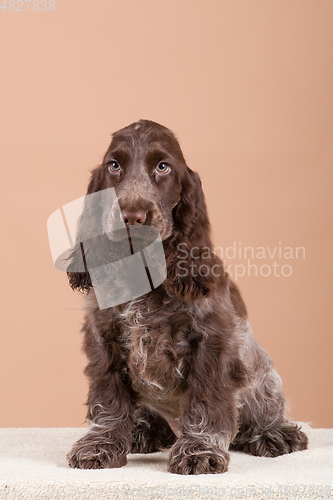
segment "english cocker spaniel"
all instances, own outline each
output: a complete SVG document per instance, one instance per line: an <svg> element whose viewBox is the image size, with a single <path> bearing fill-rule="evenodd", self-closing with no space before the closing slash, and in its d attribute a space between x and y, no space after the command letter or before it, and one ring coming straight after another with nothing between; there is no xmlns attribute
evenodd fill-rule
<svg viewBox="0 0 333 500"><path fill-rule="evenodd" d="M151 453L170 447L168 469L171 473L184 474L222 473L228 470L229 448L259 456L273 457L307 448L307 436L285 416L285 400L281 387L281 380L265 350L253 338L247 318L247 311L238 289L225 272L222 261L213 253L207 210L199 176L188 167L176 138L170 130L152 121L140 120L115 133L101 165L93 170L87 194L114 187L126 226L153 226L159 231L164 247L167 276L162 284L145 295L116 306L104 309L99 308L89 272L68 271L71 288L87 292L83 329L84 349L88 362L85 373L89 380L88 411L87 416L90 426L86 435L76 442L68 456L70 466L78 468L114 468L126 465L128 453Z"/></svg>

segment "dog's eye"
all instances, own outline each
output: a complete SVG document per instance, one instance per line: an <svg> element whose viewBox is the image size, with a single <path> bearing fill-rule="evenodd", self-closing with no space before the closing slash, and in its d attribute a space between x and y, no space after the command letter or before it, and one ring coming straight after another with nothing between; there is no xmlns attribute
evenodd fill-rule
<svg viewBox="0 0 333 500"><path fill-rule="evenodd" d="M108 168L110 172L112 172L116 173L120 172L121 168L118 162L114 160L113 160L108 163Z"/></svg>
<svg viewBox="0 0 333 500"><path fill-rule="evenodd" d="M155 170L159 173L168 173L170 170L170 166L165 162L160 162L157 166Z"/></svg>

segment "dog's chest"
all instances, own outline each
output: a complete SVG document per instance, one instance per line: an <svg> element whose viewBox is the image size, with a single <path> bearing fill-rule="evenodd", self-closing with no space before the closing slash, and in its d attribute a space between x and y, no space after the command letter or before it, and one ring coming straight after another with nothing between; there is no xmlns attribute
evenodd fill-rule
<svg viewBox="0 0 333 500"><path fill-rule="evenodd" d="M152 401L168 401L170 397L175 398L179 397L184 380L186 341L178 337L173 339L171 333L171 326L166 319L161 318L160 311L150 312L145 304L139 303L130 305L122 314L122 338L128 354L128 371L132 381L133 387L143 398L148 398Z"/></svg>

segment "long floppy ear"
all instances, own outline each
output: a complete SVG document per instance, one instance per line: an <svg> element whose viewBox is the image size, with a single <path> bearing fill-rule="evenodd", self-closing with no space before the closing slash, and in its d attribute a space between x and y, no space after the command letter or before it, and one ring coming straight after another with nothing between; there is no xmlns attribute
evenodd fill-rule
<svg viewBox="0 0 333 500"><path fill-rule="evenodd" d="M70 286L74 290L78 290L82 292L89 292L92 285L91 279L88 271L84 272L78 272L74 269L79 269L82 265L82 258L86 267L85 260L83 256L83 248L82 244L76 244L73 250L71 257L71 262L68 267L67 274ZM90 180L87 189L87 195L101 190L103 181L102 176L102 167L97 167L92 171ZM80 226L78 229L78 234L80 231Z"/></svg>
<svg viewBox="0 0 333 500"><path fill-rule="evenodd" d="M203 296L208 296L216 286L216 278L224 273L221 261L214 255L210 235L210 225L204 196L199 176L186 166L185 175L183 179L181 197L173 211L174 233L166 243L166 258L168 275L164 285L168 292L182 299L193 299Z"/></svg>

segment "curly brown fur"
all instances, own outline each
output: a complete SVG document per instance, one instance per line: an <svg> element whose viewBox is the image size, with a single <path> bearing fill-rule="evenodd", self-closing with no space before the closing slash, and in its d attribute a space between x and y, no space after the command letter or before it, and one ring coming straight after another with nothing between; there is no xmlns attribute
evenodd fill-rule
<svg viewBox="0 0 333 500"><path fill-rule="evenodd" d="M305 449L307 445L307 436L285 417L281 381L269 357L252 336L244 303L238 289L225 272L221 261L214 255L210 238L210 226L200 179L186 164L178 142L171 131L151 121L141 120L114 134L102 164L94 170L88 188L88 194L111 187L115 188L125 222L155 226L161 234L167 263L167 278L163 284L142 297L112 308L100 310L88 272L75 273L75 250L68 275L72 288L87 291L84 327L84 349L89 362L84 372L89 380L88 410L89 432L75 444L68 456L70 466L82 468L120 467L125 464L127 453L149 453L171 447L168 471L180 474L220 473L228 470L229 447L259 456L273 456ZM108 237L100 241L99 252L107 252L107 238L116 240L109 214L92 214L90 222L92 228L102 223ZM98 263L97 252L88 258Z"/></svg>
<svg viewBox="0 0 333 500"><path fill-rule="evenodd" d="M154 413L145 407L140 407L135 413L135 424L132 433L132 446L131 453L151 453L159 451L165 448L170 448L176 441L176 436L165 419L159 415Z"/></svg>

